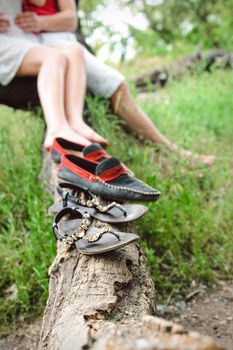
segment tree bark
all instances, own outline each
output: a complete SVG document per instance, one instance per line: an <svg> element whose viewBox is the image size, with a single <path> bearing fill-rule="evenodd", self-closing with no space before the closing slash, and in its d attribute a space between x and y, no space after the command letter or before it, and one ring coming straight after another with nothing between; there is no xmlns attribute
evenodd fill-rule
<svg viewBox="0 0 233 350"><path fill-rule="evenodd" d="M156 297L154 285L148 274L146 266L146 260L139 244L132 244L110 253L93 256L86 256L78 253L77 249L67 250L63 243L58 242L57 249L57 255L49 271L49 296L44 315L39 348L41 350L79 350L83 349L100 350L150 350L154 349L167 350L215 350L219 349L210 338L187 332L182 327L149 315L155 315L155 303ZM41 178L47 181L49 190L53 192L55 181L56 168L50 159L50 155L45 153ZM97 220L93 225L98 225ZM127 227L129 231L133 227Z"/></svg>

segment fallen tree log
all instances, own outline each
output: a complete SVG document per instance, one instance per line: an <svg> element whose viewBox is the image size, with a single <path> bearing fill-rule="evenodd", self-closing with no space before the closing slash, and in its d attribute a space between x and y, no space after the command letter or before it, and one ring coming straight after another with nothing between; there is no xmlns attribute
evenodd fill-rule
<svg viewBox="0 0 233 350"><path fill-rule="evenodd" d="M153 88L163 87L167 84L168 80L175 79L181 79L187 72L192 73L199 63L202 70L210 72L213 65L216 64L220 67L224 69L233 67L233 53L227 52L221 49L214 49L204 54L201 53L199 48L194 54L183 58L177 61L177 62L166 67L157 68L146 74L138 76L133 81L138 91L142 92L146 92L150 90L152 85Z"/></svg>
<svg viewBox="0 0 233 350"><path fill-rule="evenodd" d="M86 256L78 253L76 249L68 250L63 243L58 242L57 249L57 255L49 271L49 297L45 311L39 345L39 350L80 350L84 349L99 350L187 350L221 350L209 337L202 336L196 333L187 332L180 326L153 316L156 312L155 307L156 295L154 285L147 272L145 256L138 244L132 244L113 252L96 256ZM56 167L50 160L50 156L47 152L44 157L44 164L41 177L46 180L49 185L50 191L54 192ZM93 224L98 225L97 221Z"/></svg>
<svg viewBox="0 0 233 350"><path fill-rule="evenodd" d="M231 52L226 52L225 50L219 49L215 49L213 50L212 50L203 55L203 60L205 64L205 66L204 66L206 71L210 71L211 67L215 64L219 64L222 68L233 68L233 53Z"/></svg>

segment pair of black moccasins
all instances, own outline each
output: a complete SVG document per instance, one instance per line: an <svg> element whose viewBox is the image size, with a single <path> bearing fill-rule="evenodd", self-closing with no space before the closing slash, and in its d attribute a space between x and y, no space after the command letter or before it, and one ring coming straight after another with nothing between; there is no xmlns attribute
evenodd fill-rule
<svg viewBox="0 0 233 350"><path fill-rule="evenodd" d="M131 171L124 166L118 159L107 154L103 148L98 144L94 143L86 147L80 145L61 138L55 139L51 150L51 154L54 161L60 164L58 172L58 178L63 181L57 188L58 192L62 199L62 204L54 204L50 209L50 213L56 214L54 221L53 228L56 239L64 241L71 246L75 244L78 249L84 254L97 254L116 249L133 242L140 238L133 233L119 232L113 231L108 224L128 222L137 219L146 213L147 207L142 205L130 204L119 205L116 201L131 201L135 202L150 201L154 201L159 198L160 192L148 186L133 176ZM58 228L58 224L62 218L67 215L71 216L72 220L67 221L60 226L65 234L61 234ZM93 227L91 224L93 218L97 219L103 222L103 226L99 228ZM101 199L113 200L110 204L104 205Z"/></svg>

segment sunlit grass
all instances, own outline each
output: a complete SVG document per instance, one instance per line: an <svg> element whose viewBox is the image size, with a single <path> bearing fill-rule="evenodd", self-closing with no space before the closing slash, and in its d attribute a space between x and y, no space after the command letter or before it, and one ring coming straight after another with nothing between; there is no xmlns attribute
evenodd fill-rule
<svg viewBox="0 0 233 350"><path fill-rule="evenodd" d="M50 200L48 195L42 191L42 187L39 178L41 163L40 145L42 136L43 126L42 120L24 112L14 112L8 108L1 107L0 122L0 161L1 165L0 180L0 323L2 329L15 323L19 319L29 319L43 310L47 297L47 270L55 252L55 247L50 227L51 219L47 217L47 208Z"/></svg>

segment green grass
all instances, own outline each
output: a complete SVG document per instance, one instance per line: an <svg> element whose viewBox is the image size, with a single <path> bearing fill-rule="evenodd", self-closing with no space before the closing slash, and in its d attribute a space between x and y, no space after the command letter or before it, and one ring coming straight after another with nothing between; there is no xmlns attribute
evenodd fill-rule
<svg viewBox="0 0 233 350"><path fill-rule="evenodd" d="M219 159L211 169L190 171L184 161L160 147L138 141L131 135L122 129L123 123L110 114L106 115L106 105L98 99L89 99L89 108L92 115L94 128L112 142L108 152L117 156L133 170L138 177L162 192L161 199L156 203L149 204L149 213L142 219L137 222L136 227L147 255L148 263L160 301L166 302L178 294L185 294L190 289L192 281L208 284L220 278L232 278L233 224L232 214L233 202L232 188L233 182L232 146L233 124L233 102L232 97L233 71L216 71L211 74L203 74L185 78L180 82L171 82L167 88L144 98L138 98L138 102L165 134L180 145L201 153L214 153ZM41 165L40 145L42 140L43 124L41 119L27 112L13 112L10 108L0 107L0 160L1 164L0 181L0 323L3 329L23 318L29 320L42 312L47 296L47 270L55 254L55 245L50 226L51 219L47 217L47 209L51 199L44 191L38 179Z"/></svg>
<svg viewBox="0 0 233 350"><path fill-rule="evenodd" d="M38 177L41 165L40 143L42 139L43 121L25 112L13 112L10 108L1 107L0 114L0 161L1 165L0 180L0 325L0 332L4 332L6 326L13 325L20 320L28 320L42 312L47 298L47 270L55 253L55 246L50 226L51 220L47 215L48 204L50 200L48 194L44 193Z"/></svg>

